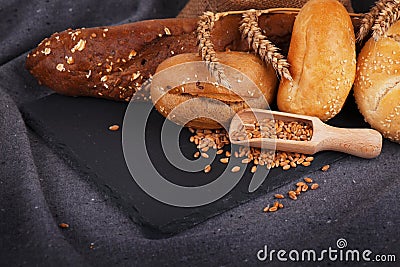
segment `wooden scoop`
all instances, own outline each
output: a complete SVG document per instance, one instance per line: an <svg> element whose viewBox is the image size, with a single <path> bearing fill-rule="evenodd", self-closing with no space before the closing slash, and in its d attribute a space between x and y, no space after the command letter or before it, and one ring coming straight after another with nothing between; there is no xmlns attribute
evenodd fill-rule
<svg viewBox="0 0 400 267"><path fill-rule="evenodd" d="M371 129L353 129L332 127L324 123L316 117L279 112L267 110L255 109L246 109L237 113L232 120L230 125L229 134L232 144L256 147L262 147L268 149L274 149L276 144L276 150L309 154L313 154L325 150L330 150L342 152L364 158L375 158L380 154L382 146L382 136L378 131ZM253 138L240 141L234 139L232 134L239 129L242 125L248 128L253 127L256 120L260 121L266 118L287 122L305 122L311 124L313 128L313 134L311 140L307 141L301 141L267 138Z"/></svg>

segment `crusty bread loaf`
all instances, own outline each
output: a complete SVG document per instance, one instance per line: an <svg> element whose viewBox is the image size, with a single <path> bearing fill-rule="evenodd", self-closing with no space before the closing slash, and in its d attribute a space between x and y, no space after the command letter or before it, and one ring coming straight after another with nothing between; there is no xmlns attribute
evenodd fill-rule
<svg viewBox="0 0 400 267"><path fill-rule="evenodd" d="M290 64L290 71L293 78L293 82L283 79L279 87L277 101L279 110L287 112L309 115L318 117L324 121L331 119L340 111L351 89L355 77L356 65L355 37L352 22L346 10L341 3L335 0L310 0L302 8L295 21L287 60Z"/></svg>
<svg viewBox="0 0 400 267"><path fill-rule="evenodd" d="M197 103L187 105L170 117L174 122L195 128L206 129L216 129L221 128L221 124L209 118L214 116L224 123L228 123L236 112L248 107L259 108L267 108L269 104L273 101L278 83L276 73L270 64L266 64L260 59L256 55L244 52L221 52L217 55L226 75L228 80L232 86L232 91L221 85L217 86L208 79L204 74L209 75L205 63L201 61L201 57L196 53L178 55L170 58L162 62L158 67L151 86L151 98L155 106L160 113L167 117L173 109L190 100L196 99ZM159 74L166 70L161 81L157 80ZM189 118L195 118L186 124ZM195 77L195 79L190 79L185 77ZM169 85L169 91L164 88ZM187 65L194 62L199 64Z"/></svg>
<svg viewBox="0 0 400 267"><path fill-rule="evenodd" d="M129 101L134 92L139 89L142 83L153 73L159 62L163 60L175 52L180 53L196 50L196 38L194 32L196 25L196 19L166 19L145 21L115 26L70 30L54 34L40 43L37 48L30 53L26 61L26 67L41 83L62 94L74 96L90 96L125 101ZM164 47L164 49L155 49L155 47Z"/></svg>
<svg viewBox="0 0 400 267"><path fill-rule="evenodd" d="M358 56L356 80L354 86L354 93L357 104L366 121L374 128L381 132L387 138L400 143L400 20L387 30L386 37L381 37L377 42L372 38L368 40Z"/></svg>
<svg viewBox="0 0 400 267"><path fill-rule="evenodd" d="M197 52L197 37L195 31L197 24L198 18L190 19L166 19L142 21L122 25L69 30L54 34L40 43L28 56L26 63L26 67L39 82L59 93L74 96L89 96L124 101L129 101L134 93L140 88L143 82L153 75L158 65L167 58L182 53ZM246 40L242 40L238 29L241 15L222 17L215 23L211 37L217 51L233 50L240 51L245 51L249 48ZM266 31L266 35L279 47L286 51L289 42L294 19L294 15L288 14L262 15L259 20L260 26ZM137 96L146 95L142 90Z"/></svg>

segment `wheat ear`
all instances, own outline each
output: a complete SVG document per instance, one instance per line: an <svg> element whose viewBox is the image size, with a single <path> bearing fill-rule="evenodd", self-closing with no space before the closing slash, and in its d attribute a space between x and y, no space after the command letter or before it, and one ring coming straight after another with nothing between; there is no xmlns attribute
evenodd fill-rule
<svg viewBox="0 0 400 267"><path fill-rule="evenodd" d="M372 27L374 23L375 19L378 15L380 11L380 6L384 4L382 3L388 1L386 0L382 0L377 2L375 6L372 7L368 13L364 14L363 18L362 18L360 27L358 32L357 41L361 42L368 34Z"/></svg>
<svg viewBox="0 0 400 267"><path fill-rule="evenodd" d="M372 25L373 34L372 34L374 39L378 41L379 37L384 36L389 27L400 18L400 0L393 0L391 1L387 1L384 6L380 11L376 18L373 27Z"/></svg>
<svg viewBox="0 0 400 267"><path fill-rule="evenodd" d="M214 26L216 19L214 13L208 11L203 13L200 17L198 22L197 29L198 51L203 61L205 61L208 69L210 73L216 80L220 84L228 88L232 88L231 87L224 72L223 67L220 65L214 49L214 46L211 40L211 32Z"/></svg>
<svg viewBox="0 0 400 267"><path fill-rule="evenodd" d="M375 24L379 24L382 22L378 21L382 19L382 18L378 20L380 13L386 9L388 5L392 4L399 4L400 0L380 0L375 3L375 4L370 10L368 13L364 14L363 18L362 18L360 27L358 33L357 37L357 41L361 42L368 34L374 26L377 30L377 34L382 31L379 30L380 26Z"/></svg>
<svg viewBox="0 0 400 267"><path fill-rule="evenodd" d="M279 49L269 41L265 35L263 35L258 23L258 17L260 13L254 10L250 10L243 13L241 24L239 28L243 39L247 39L249 46L259 55L261 59L268 63L270 63L279 75L281 77L283 77L291 81L293 81L292 77L289 71L289 64L282 54L278 53Z"/></svg>

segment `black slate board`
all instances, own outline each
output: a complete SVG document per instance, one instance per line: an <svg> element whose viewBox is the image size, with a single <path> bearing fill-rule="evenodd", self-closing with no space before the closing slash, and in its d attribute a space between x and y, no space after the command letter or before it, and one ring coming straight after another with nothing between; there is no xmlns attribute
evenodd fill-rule
<svg viewBox="0 0 400 267"><path fill-rule="evenodd" d="M144 235L149 238L162 238L180 232L212 217L305 175L339 159L345 157L343 153L329 152L318 153L312 165L306 168L301 166L285 172L280 169L273 169L259 189L252 193L248 193L248 186L251 179L250 165L244 176L233 190L217 201L204 206L193 208L180 208L162 203L147 195L133 180L126 165L123 154L121 141L122 135L120 130L115 132L107 130L110 124L122 124L127 104L99 99L81 97L75 98L53 94L25 105L21 108L27 124L42 137L75 168L90 175L91 178L123 207L134 221L142 227ZM146 131L146 142L151 159L159 169L168 175L167 179L174 183L187 186L196 186L209 183L226 167L218 161L219 157L213 163L213 171L208 174L202 172L186 174L169 164L163 154L160 145L160 128L165 119L157 112L153 110L150 115ZM366 126L353 104L347 104L343 112L329 124L338 126L353 127ZM196 150L195 146L188 140L191 133L187 130L183 130L180 135L180 143L183 154L190 158ZM144 108L148 103L136 103Z"/></svg>

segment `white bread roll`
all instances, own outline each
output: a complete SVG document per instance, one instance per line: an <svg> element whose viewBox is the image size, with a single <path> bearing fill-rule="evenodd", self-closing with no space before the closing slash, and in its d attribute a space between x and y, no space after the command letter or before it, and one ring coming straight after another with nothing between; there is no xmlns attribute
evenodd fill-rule
<svg viewBox="0 0 400 267"><path fill-rule="evenodd" d="M377 42L372 38L368 41L362 49L358 57L357 66L357 74L354 86L354 95L358 106L365 119L372 127L381 132L384 136L396 142L400 143L400 20L387 30L387 37L381 37Z"/></svg>
<svg viewBox="0 0 400 267"><path fill-rule="evenodd" d="M223 127L210 117L216 117L226 125L238 111L249 107L256 108L266 108L273 101L278 83L276 73L270 64L266 64L254 54L243 52L230 52L221 52L217 55L221 64L229 66L248 77L248 82L252 82L253 87L244 81L238 84L237 90L237 94L222 86L216 86L212 83L191 81L180 86L181 78L173 71L164 77L163 87L173 84L173 88L167 93L160 87L151 85L151 94L152 100L156 108L163 116L167 117L171 112L175 108L187 101L197 99L195 105L182 105L178 115L174 113L169 119L178 124L185 124L186 119L194 117L198 114L206 114L211 116L207 117L199 117L190 121L185 126L202 129L217 129ZM193 62L200 62L201 66L205 66L200 57L197 53L187 53L172 57L162 62L157 68L154 80L159 73L171 67L178 66L182 64ZM182 73L188 77L195 71L185 67ZM230 70L225 68L225 73L228 79L233 79L232 82L237 82L236 78L230 76ZM202 98L204 97L214 100L217 100L221 102L212 101Z"/></svg>
<svg viewBox="0 0 400 267"><path fill-rule="evenodd" d="M283 78L279 88L277 102L279 110L294 113L315 116L324 121L331 119L341 110L350 91L355 78L356 64L355 38L353 25L349 15L343 5L335 0L310 0L303 7L296 18L294 25L288 56L288 61L291 65L289 69L293 78L293 83Z"/></svg>

